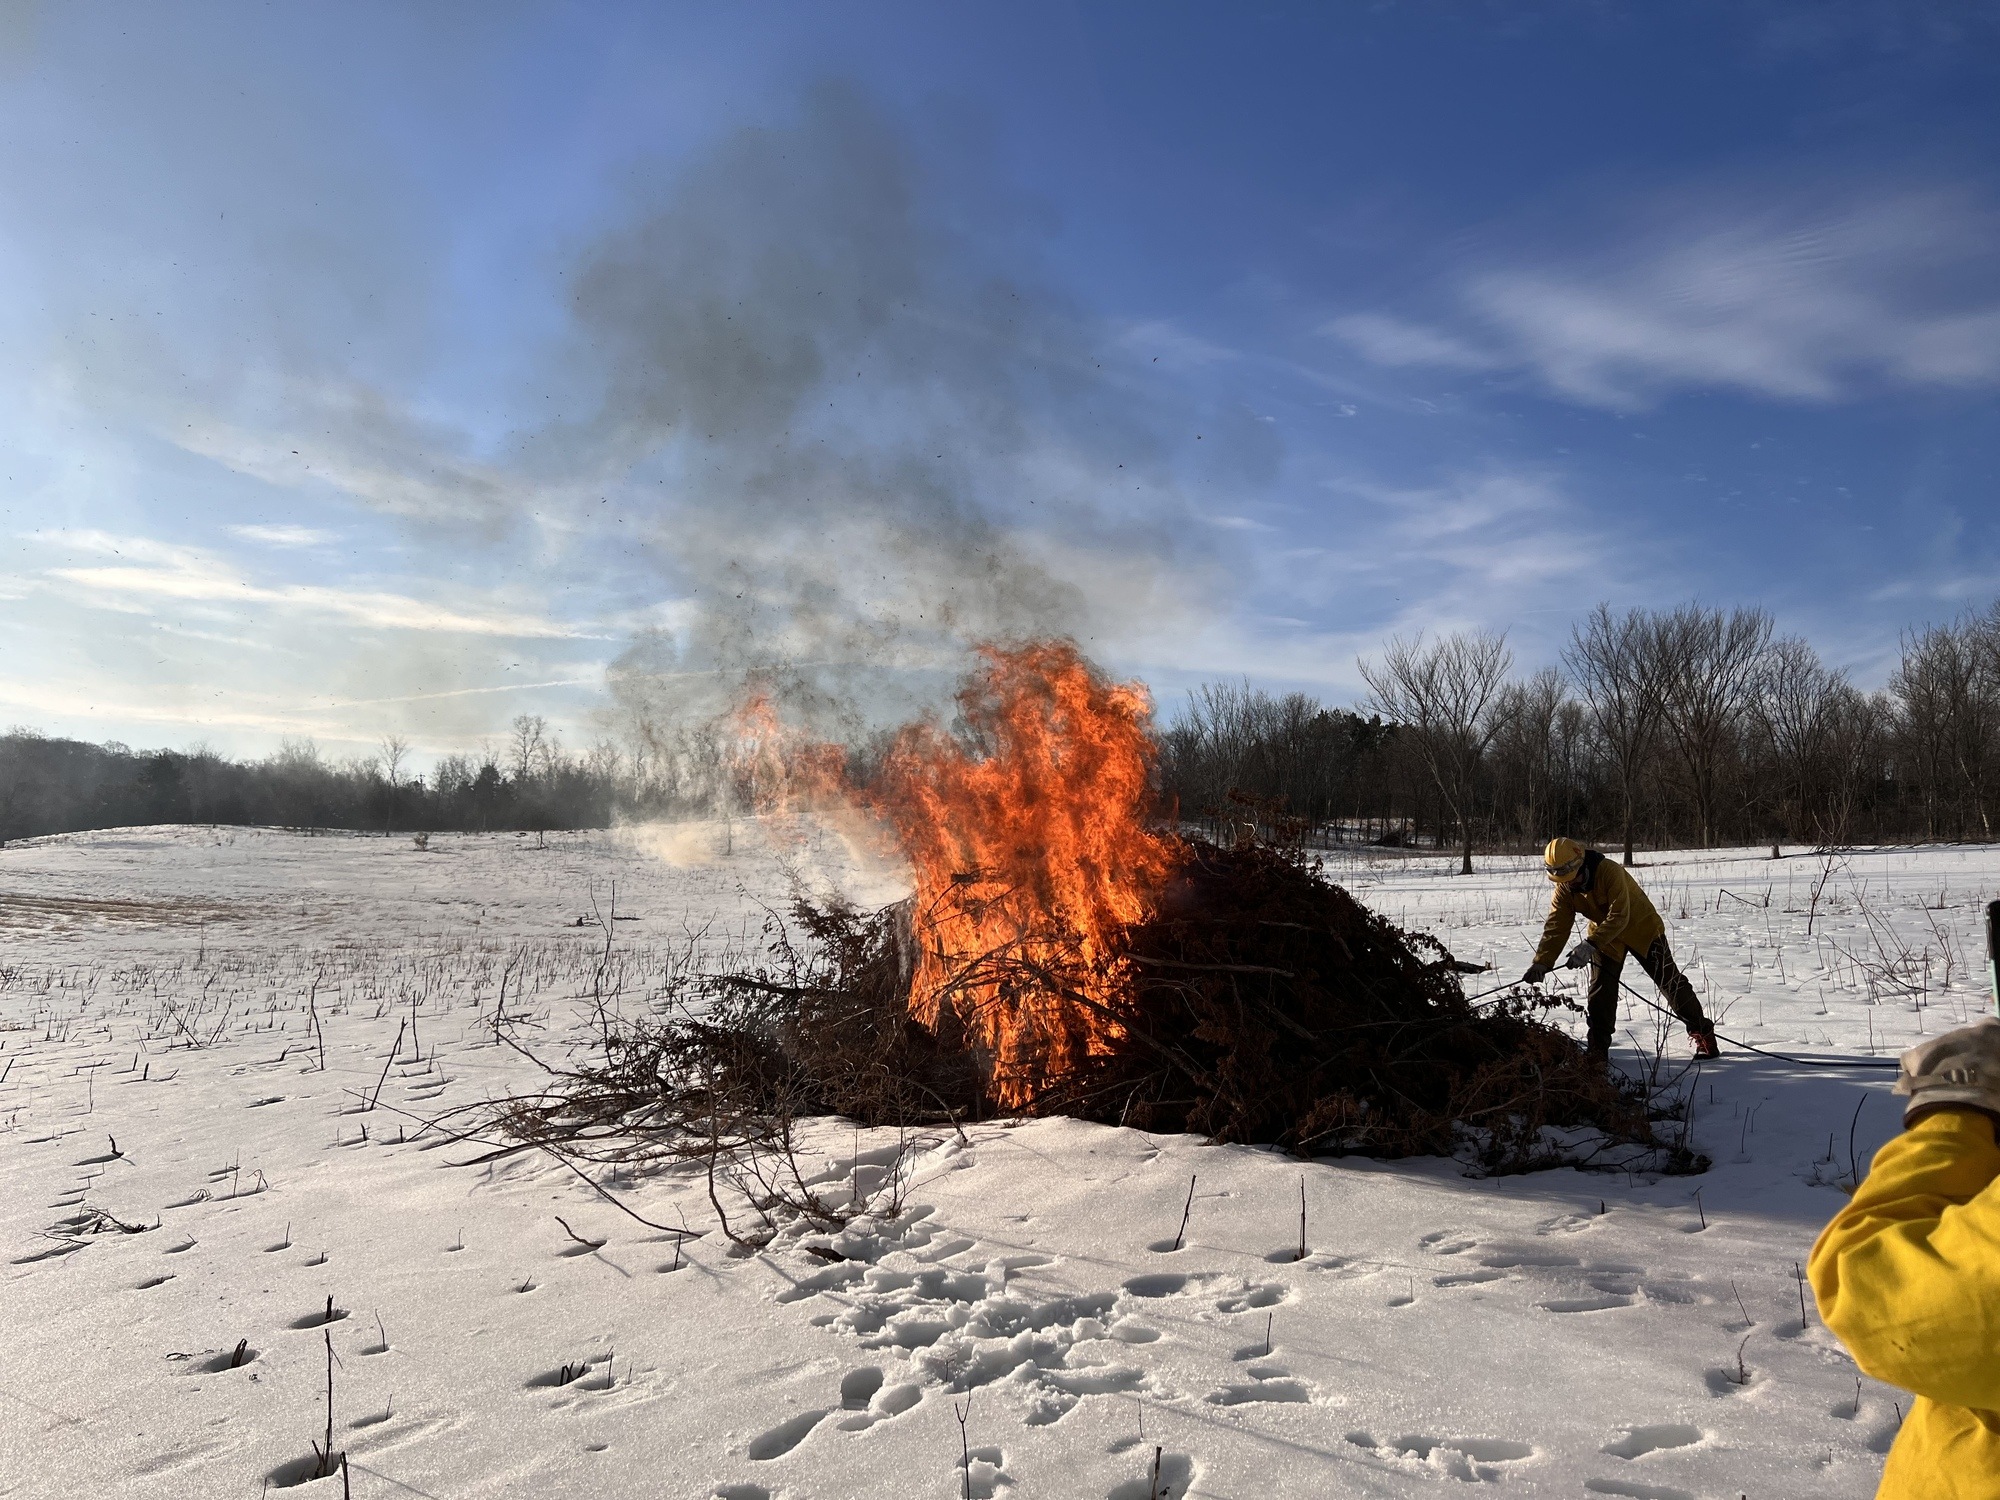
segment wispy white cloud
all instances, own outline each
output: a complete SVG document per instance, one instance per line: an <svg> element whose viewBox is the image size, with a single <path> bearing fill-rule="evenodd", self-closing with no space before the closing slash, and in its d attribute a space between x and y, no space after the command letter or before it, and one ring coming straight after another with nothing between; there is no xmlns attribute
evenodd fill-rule
<svg viewBox="0 0 2000 1500"><path fill-rule="evenodd" d="M1380 518L1381 530L1373 549L1407 571L1414 560L1439 584L1435 592L1424 591L1422 609L1437 609L1445 597L1457 600L1450 610L1504 619L1518 612L1522 596L1536 586L1588 575L1600 562L1602 547L1556 475L1537 471L1497 467L1447 476L1430 486L1396 487L1350 479L1331 487L1369 503Z"/></svg>
<svg viewBox="0 0 2000 1500"><path fill-rule="evenodd" d="M2000 383L2000 282L1990 262L2000 214L1962 193L1942 189L1885 194L1839 203L1800 199L1751 209L1739 202L1658 208L1617 246L1578 253L1563 251L1470 270L1449 290L1454 309L1440 319L1412 320L1372 312L1334 319L1325 329L1377 365L1523 372L1560 396L1613 410L1646 407L1677 391L1720 387L1796 402L1831 403L1884 387L1977 387Z"/></svg>
<svg viewBox="0 0 2000 1500"><path fill-rule="evenodd" d="M600 668L584 674L575 674L545 681L508 683L369 698L358 698L329 702L326 707L336 709L438 701L553 689L573 688L599 690L604 687L604 673Z"/></svg>
<svg viewBox="0 0 2000 1500"><path fill-rule="evenodd" d="M1247 516L1228 514L1209 516L1204 518L1211 525L1220 529L1253 532L1270 532L1276 529L1272 525Z"/></svg>
<svg viewBox="0 0 2000 1500"><path fill-rule="evenodd" d="M227 529L229 533L242 539L282 548L306 548L325 545L338 539L335 533L322 529L296 525L274 524L231 525Z"/></svg>
<svg viewBox="0 0 2000 1500"><path fill-rule="evenodd" d="M268 434L206 416L165 433L179 446L245 476L294 490L322 483L378 512L421 521L494 525L514 515L532 493L526 482L491 467L449 455L446 437L422 432L382 402L356 400L340 404L321 401L338 416L321 438ZM297 404L309 408L315 403L300 393Z"/></svg>
<svg viewBox="0 0 2000 1500"><path fill-rule="evenodd" d="M129 612L158 602L231 606L286 614L326 617L377 630L531 639L602 639L602 631L556 621L532 611L495 609L484 605L452 606L391 591L321 584L259 582L222 557L202 549L91 530L34 532L34 539L76 551L120 558L116 565L50 567L42 574L93 604Z"/></svg>
<svg viewBox="0 0 2000 1500"><path fill-rule="evenodd" d="M1235 362L1243 358L1242 351L1202 337L1166 318L1129 323L1116 334L1116 342L1136 358L1141 357L1176 372Z"/></svg>
<svg viewBox="0 0 2000 1500"><path fill-rule="evenodd" d="M1502 357L1434 328L1385 315L1364 313L1333 318L1322 330L1347 342L1372 362L1388 366L1432 366L1472 371L1496 368L1505 362Z"/></svg>

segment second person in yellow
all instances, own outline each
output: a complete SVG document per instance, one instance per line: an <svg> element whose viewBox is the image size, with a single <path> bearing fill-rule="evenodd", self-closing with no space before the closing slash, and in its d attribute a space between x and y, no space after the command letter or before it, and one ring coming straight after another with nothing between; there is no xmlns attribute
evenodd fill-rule
<svg viewBox="0 0 2000 1500"><path fill-rule="evenodd" d="M1551 971L1579 913L1590 922L1586 938L1569 955L1565 967L1592 966L1587 1005L1587 1043L1592 1057L1606 1059L1616 1020L1619 982L1626 953L1634 954L1686 1029L1697 1057L1710 1058L1719 1054L1713 1029L1692 986L1674 962L1662 920L1637 880L1615 861L1566 837L1551 840L1544 855L1546 873L1555 887L1541 941L1523 980L1536 985Z"/></svg>

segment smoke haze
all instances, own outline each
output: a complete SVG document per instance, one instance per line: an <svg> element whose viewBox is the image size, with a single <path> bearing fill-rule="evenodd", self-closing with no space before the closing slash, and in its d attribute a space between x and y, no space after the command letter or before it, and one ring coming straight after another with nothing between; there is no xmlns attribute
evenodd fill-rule
<svg viewBox="0 0 2000 1500"><path fill-rule="evenodd" d="M573 312L603 391L594 416L537 434L529 461L559 473L601 468L646 496L646 539L676 593L697 606L685 630L641 640L612 673L626 707L655 715L665 695L698 704L704 680L729 693L746 672L777 682L793 704L892 714L934 693L970 642L1109 630L1146 598L1182 594L1158 506L1163 489L1152 445L1102 371L1079 318L1056 298L996 269L971 240L930 212L916 156L857 92L829 85L811 93L794 127L744 129L680 175L671 193L591 248L578 267ZM1123 524L1100 502L1121 469L1154 500L1146 525Z"/></svg>

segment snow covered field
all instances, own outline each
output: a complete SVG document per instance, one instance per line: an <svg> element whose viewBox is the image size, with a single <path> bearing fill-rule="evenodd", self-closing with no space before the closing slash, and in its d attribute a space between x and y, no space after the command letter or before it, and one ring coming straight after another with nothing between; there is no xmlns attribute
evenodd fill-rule
<svg viewBox="0 0 2000 1500"><path fill-rule="evenodd" d="M1820 1069L1727 1049L1696 1085L1695 1144L1716 1161L1705 1176L1651 1180L1570 1171L1479 1182L1448 1162L1318 1162L1063 1121L984 1124L903 1143L901 1213L739 1256L714 1232L678 1248L545 1156L463 1166L484 1148L418 1131L425 1116L537 1081L533 1063L492 1040L497 989L550 1050L576 1034L616 900L611 982L633 985L692 940L714 955L748 951L793 877L887 900L896 881L826 833L735 825L639 833L390 840L183 827L66 836L0 849L0 1495L230 1496L299 1484L327 1430L327 1348L334 1354L332 1432L357 1496L1222 1497L1440 1495L1468 1482L1529 1496L1869 1496L1906 1396L1863 1379L1801 1303L1795 1270L1850 1174L1849 1127L1859 1164L1896 1126L1887 1070ZM1962 1021L1983 1005L1977 905L2000 889L2000 851L1943 848L1768 859L1768 851L1650 856L1641 873L1725 1036L1798 1057L1880 1057ZM1491 859L1464 879L1435 857L1341 857L1330 872L1382 911L1511 976L1525 964L1547 897L1532 861ZM826 1183L880 1184L899 1156L895 1134L828 1127L815 1138ZM662 1177L606 1185L653 1223L715 1228L701 1179ZM1635 1007L1623 1062L1656 1045L1653 1013ZM1303 1175L1309 1255L1296 1259ZM1171 1249L1193 1178L1186 1245Z"/></svg>

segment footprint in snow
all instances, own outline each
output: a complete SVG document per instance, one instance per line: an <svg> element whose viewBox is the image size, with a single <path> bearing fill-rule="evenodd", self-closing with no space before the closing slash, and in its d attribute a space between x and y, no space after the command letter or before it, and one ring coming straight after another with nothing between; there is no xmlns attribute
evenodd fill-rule
<svg viewBox="0 0 2000 1500"><path fill-rule="evenodd" d="M1141 1452L1135 1456L1143 1458L1145 1470L1142 1476L1121 1482L1108 1493L1107 1500L1183 1500L1188 1495L1197 1476L1191 1457L1184 1453L1165 1452L1139 1445Z"/></svg>
<svg viewBox="0 0 2000 1500"><path fill-rule="evenodd" d="M883 1384L883 1373L878 1367L868 1366L852 1370L843 1376L840 1386L841 1403L843 1408L852 1411L864 1410Z"/></svg>
<svg viewBox="0 0 2000 1500"><path fill-rule="evenodd" d="M1313 1393L1304 1382L1290 1377L1290 1372L1281 1365L1264 1363L1251 1365L1246 1372L1252 1377L1251 1382L1226 1386L1206 1397L1210 1404L1228 1406L1262 1403L1310 1403Z"/></svg>
<svg viewBox="0 0 2000 1500"><path fill-rule="evenodd" d="M1120 1342L1130 1344L1143 1344L1157 1341L1161 1336L1160 1331L1131 1317L1124 1317L1111 1324L1107 1331L1109 1337Z"/></svg>
<svg viewBox="0 0 2000 1500"><path fill-rule="evenodd" d="M1313 1270L1336 1271L1348 1267L1350 1263L1343 1257L1326 1252L1308 1250L1301 1256L1297 1243L1278 1247L1266 1253L1262 1258L1268 1263L1276 1265L1294 1265Z"/></svg>
<svg viewBox="0 0 2000 1500"><path fill-rule="evenodd" d="M1129 1278L1123 1284L1124 1293L1134 1298L1159 1299L1183 1295L1199 1295L1222 1288L1234 1279L1218 1274L1188 1275L1162 1272ZM1237 1289L1223 1293L1215 1303L1218 1310L1227 1313L1271 1307L1289 1298L1289 1290L1276 1284L1237 1283Z"/></svg>
<svg viewBox="0 0 2000 1500"><path fill-rule="evenodd" d="M320 1473L320 1460L316 1453L286 1462L267 1472L264 1477L269 1488L284 1489L306 1486L328 1477Z"/></svg>
<svg viewBox="0 0 2000 1500"><path fill-rule="evenodd" d="M1536 1226L1537 1235L1567 1235L1589 1229L1597 1221L1597 1216L1580 1214L1563 1214L1544 1221Z"/></svg>
<svg viewBox="0 0 2000 1500"><path fill-rule="evenodd" d="M880 1388L880 1371L872 1371L878 1387L860 1403L860 1408L841 1420L838 1425L842 1431L858 1432L901 1415L919 1404L922 1398L921 1388L911 1382ZM847 1406L848 1384L843 1380L843 1407Z"/></svg>
<svg viewBox="0 0 2000 1500"><path fill-rule="evenodd" d="M1265 1283L1248 1285L1242 1291L1218 1299L1215 1304L1218 1311L1226 1314L1270 1308L1290 1299L1291 1293L1283 1286Z"/></svg>
<svg viewBox="0 0 2000 1500"><path fill-rule="evenodd" d="M1533 1247L1503 1245L1490 1246L1478 1259L1479 1265L1494 1269L1543 1268L1574 1268L1583 1264L1575 1257Z"/></svg>
<svg viewBox="0 0 2000 1500"><path fill-rule="evenodd" d="M1630 1428L1624 1437L1602 1449L1605 1454L1631 1460L1655 1452L1691 1446L1702 1441L1705 1435L1699 1428L1685 1424L1658 1424Z"/></svg>
<svg viewBox="0 0 2000 1500"><path fill-rule="evenodd" d="M1123 1283L1123 1290L1131 1296L1150 1299L1172 1296L1184 1290L1192 1278L1186 1275L1174 1273L1156 1273L1131 1278Z"/></svg>
<svg viewBox="0 0 2000 1500"><path fill-rule="evenodd" d="M1457 1255L1476 1247L1477 1241L1456 1231L1442 1230L1427 1234L1418 1241L1420 1248L1430 1253L1445 1255Z"/></svg>
<svg viewBox="0 0 2000 1500"><path fill-rule="evenodd" d="M972 1449L952 1466L961 1494L976 1500L992 1500L1001 1486L1010 1486L1014 1481L1004 1473L1004 1453L997 1445Z"/></svg>
<svg viewBox="0 0 2000 1500"><path fill-rule="evenodd" d="M1690 1492L1667 1486L1612 1479L1594 1478L1585 1480L1584 1487L1589 1493L1625 1497L1629 1500L1697 1500Z"/></svg>
<svg viewBox="0 0 2000 1500"><path fill-rule="evenodd" d="M1535 1451L1531 1445L1513 1440L1486 1438L1440 1438L1412 1435L1379 1441L1366 1432L1347 1433L1347 1441L1405 1469L1414 1469L1468 1482L1491 1482L1504 1477L1506 1465L1534 1457Z"/></svg>
<svg viewBox="0 0 2000 1500"><path fill-rule="evenodd" d="M784 1456L797 1447L828 1414L826 1409L810 1409L794 1416L754 1438L748 1446L747 1455L752 1461L767 1462Z"/></svg>
<svg viewBox="0 0 2000 1500"><path fill-rule="evenodd" d="M1546 1311L1559 1314L1570 1314L1600 1312L1632 1306L1633 1298L1612 1293L1601 1293L1573 1298L1547 1298L1536 1305Z"/></svg>
<svg viewBox="0 0 2000 1500"><path fill-rule="evenodd" d="M1701 1300L1699 1294L1690 1286L1671 1283L1648 1282L1642 1284L1640 1289L1649 1302L1674 1305L1692 1305Z"/></svg>
<svg viewBox="0 0 2000 1500"><path fill-rule="evenodd" d="M596 1392L610 1389L616 1383L611 1357L605 1354L566 1364L532 1377L524 1384L527 1389L559 1388L579 1392Z"/></svg>
<svg viewBox="0 0 2000 1500"><path fill-rule="evenodd" d="M1717 1367L1705 1372L1705 1383L1712 1396L1725 1397L1740 1395L1758 1383L1759 1377L1756 1370L1747 1368L1739 1373L1739 1369Z"/></svg>

